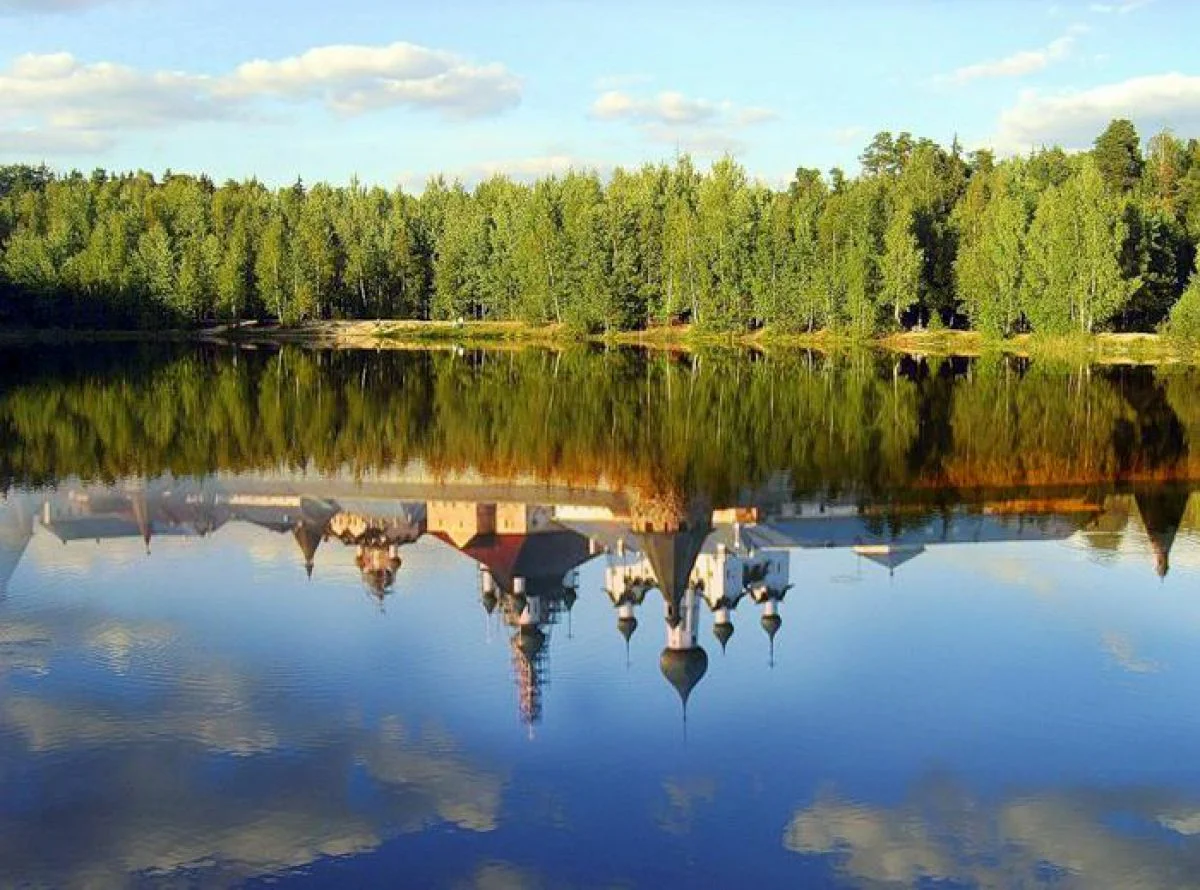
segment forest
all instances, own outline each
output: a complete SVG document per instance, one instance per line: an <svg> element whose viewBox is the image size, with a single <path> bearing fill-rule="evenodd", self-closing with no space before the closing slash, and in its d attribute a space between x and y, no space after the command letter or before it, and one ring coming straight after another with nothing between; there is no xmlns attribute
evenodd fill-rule
<svg viewBox="0 0 1200 890"><path fill-rule="evenodd" d="M772 189L727 156L703 172L687 156L609 175L580 170L527 184L497 175L472 188L434 177L419 195L351 182L347 187L302 183L273 190L254 180L216 185L206 176L54 172L43 166L0 166L0 326L91 329L185 328L249 320L295 323L335 319L483 319L559 325L572 333L603 334L685 322L706 331L834 332L858 339L906 329L969 328L997 338L1025 332L1054 335L1118 331L1168 331L1186 340L1200 340L1200 278L1194 274L1200 231L1200 141L1162 132L1143 143L1132 122L1116 119L1085 153L1047 148L1006 160L904 134L879 133L861 154L859 176L799 168L786 188Z"/></svg>

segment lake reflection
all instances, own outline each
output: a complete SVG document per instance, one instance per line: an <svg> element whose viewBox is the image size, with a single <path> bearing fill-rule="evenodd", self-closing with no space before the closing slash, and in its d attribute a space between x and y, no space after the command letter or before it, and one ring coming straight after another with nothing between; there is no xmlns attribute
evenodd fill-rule
<svg viewBox="0 0 1200 890"><path fill-rule="evenodd" d="M0 387L0 463L11 485L0 507L0 886L230 886L268 881L325 886L989 886L1172 887L1200 885L1200 719L1189 705L1200 677L1200 501L1189 372L798 358L749 361L722 355L685 360L639 355L393 355L144 351L118 357L100 352L12 362Z"/></svg>

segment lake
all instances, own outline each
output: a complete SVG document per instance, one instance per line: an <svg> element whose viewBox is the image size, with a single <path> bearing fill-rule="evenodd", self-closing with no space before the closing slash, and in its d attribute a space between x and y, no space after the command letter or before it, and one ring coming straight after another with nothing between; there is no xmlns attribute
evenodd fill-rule
<svg viewBox="0 0 1200 890"><path fill-rule="evenodd" d="M1200 372L1179 367L1053 365L1000 356L966 360L866 354L604 351L359 351L99 344L0 351L0 854L0 886L802 887L887 886L1157 888L1200 886Z"/></svg>

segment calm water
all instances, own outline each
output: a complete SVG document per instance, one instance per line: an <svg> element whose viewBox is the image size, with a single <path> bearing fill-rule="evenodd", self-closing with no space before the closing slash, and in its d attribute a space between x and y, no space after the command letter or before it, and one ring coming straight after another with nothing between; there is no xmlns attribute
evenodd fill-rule
<svg viewBox="0 0 1200 890"><path fill-rule="evenodd" d="M0 887L158 886L699 887L1027 886L1141 888L1200 886L1200 373L1172 369L1051 367L1015 362L720 354L692 358L623 353L353 353L127 347L0 352L0 741Z"/></svg>

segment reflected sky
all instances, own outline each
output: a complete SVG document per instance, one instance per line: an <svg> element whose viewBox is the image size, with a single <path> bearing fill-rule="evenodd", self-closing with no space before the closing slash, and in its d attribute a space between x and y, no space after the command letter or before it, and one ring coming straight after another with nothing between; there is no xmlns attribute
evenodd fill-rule
<svg viewBox="0 0 1200 890"><path fill-rule="evenodd" d="M29 530L0 602L0 885L87 887L154 885L225 886L280 879L303 886L388 884L453 887L747 885L904 887L922 880L956 886L1188 887L1200 865L1200 770L1193 765L1200 718L1189 703L1200 676L1200 600L1195 599L1200 543L1190 519L1171 538L1170 571L1160 577L1153 535L1131 501L1067 527L1026 517L1022 534L1007 540L964 518L967 540L913 544L922 529L884 536L894 545L814 546L802 536L834 536L849 518L824 519L820 535L797 528L798 518L712 516L689 583L747 553L787 555L774 652L763 619L771 597L746 594L725 614L736 630L721 649L714 573L677 626L693 621L708 664L684 708L659 664L673 637L655 562L591 511L522 512L530 538L575 528L587 551L486 549L428 509L417 522L410 507L354 500L356 522L329 519L315 550L291 530L233 518L207 534L136 534L62 542L66 504L88 522L120 512L112 490L67 486L6 501L12 528ZM539 565L556 574L578 595L568 607L542 604L537 719L526 709L518 642L533 599L561 596L562 582L541 593ZM650 574L627 642L611 587ZM737 565L746 588L777 583ZM512 603L518 569L527 578L522 602Z"/></svg>
<svg viewBox="0 0 1200 890"><path fill-rule="evenodd" d="M361 353L118 345L87 350L10 350L0 365L0 887L198 886L644 887L701 886L1188 887L1200 870L1200 712L1192 704L1200 678L1200 450L1196 372L1177 368L1056 368L1016 359L944 360L873 355L663 355L634 351Z"/></svg>

